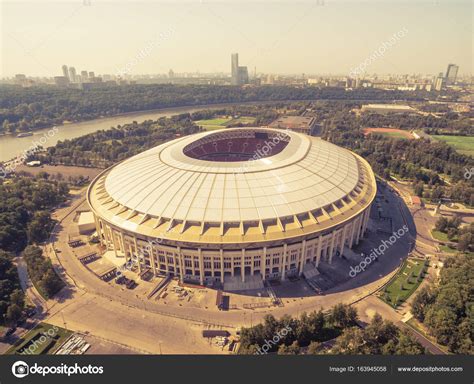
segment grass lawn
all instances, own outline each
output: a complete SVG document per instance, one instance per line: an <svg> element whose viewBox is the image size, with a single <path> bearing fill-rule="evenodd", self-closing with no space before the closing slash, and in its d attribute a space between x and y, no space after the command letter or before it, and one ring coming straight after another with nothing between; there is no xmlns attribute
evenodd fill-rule
<svg viewBox="0 0 474 384"><path fill-rule="evenodd" d="M232 120L226 123L226 125L232 125L240 123L243 124L253 124L255 121L255 117L243 116Z"/></svg>
<svg viewBox="0 0 474 384"><path fill-rule="evenodd" d="M60 327L45 323L41 323L31 330L13 345L5 354L26 354L24 355L32 354L36 355L43 354L52 354L73 332Z"/></svg>
<svg viewBox="0 0 474 384"><path fill-rule="evenodd" d="M432 230L431 233L434 239L445 242L449 242L450 241L448 238L446 233L439 231L436 230Z"/></svg>
<svg viewBox="0 0 474 384"><path fill-rule="evenodd" d="M202 126L205 130L209 131L213 130L222 129L228 126L228 125L232 125L240 123L245 124L253 123L256 119L252 117L243 116L238 118L234 119L230 117L226 118L217 118L202 120L195 121L195 125Z"/></svg>
<svg viewBox="0 0 474 384"><path fill-rule="evenodd" d="M194 122L196 125L201 126L206 130L215 130L225 128L226 123L230 122L233 119L229 118L216 118L212 119L200 120Z"/></svg>
<svg viewBox="0 0 474 384"><path fill-rule="evenodd" d="M462 136L440 135L431 135L434 139L445 142L449 145L453 147L459 153L467 155L474 156L474 136Z"/></svg>
<svg viewBox="0 0 474 384"><path fill-rule="evenodd" d="M408 299L411 294L415 291L423 279L424 275L423 271L425 264L425 260L419 259L408 259L410 260L405 260L400 270L389 283L379 297L392 307L396 308Z"/></svg>
<svg viewBox="0 0 474 384"><path fill-rule="evenodd" d="M201 125L223 125L232 119L230 118L216 118L212 119L209 119L196 121L196 124Z"/></svg>
<svg viewBox="0 0 474 384"><path fill-rule="evenodd" d="M448 246L444 245L440 245L439 247L442 252L447 253L457 253L458 251L459 250L451 248Z"/></svg>
<svg viewBox="0 0 474 384"><path fill-rule="evenodd" d="M402 133L398 132L394 131L396 132L374 132L374 133L391 138L396 139L401 139L406 140L408 139L406 135Z"/></svg>

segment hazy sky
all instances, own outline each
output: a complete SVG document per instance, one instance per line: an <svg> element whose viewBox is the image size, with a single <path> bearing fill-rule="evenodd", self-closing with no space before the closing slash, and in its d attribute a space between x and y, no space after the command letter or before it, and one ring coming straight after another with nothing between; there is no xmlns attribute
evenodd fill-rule
<svg viewBox="0 0 474 384"><path fill-rule="evenodd" d="M171 68L176 72L230 72L230 53L239 52L240 64L265 73L346 74L368 57L395 33L405 29L406 34L368 67L368 73L437 73L445 70L448 63L458 63L461 75L473 73L473 49L472 34L473 12L471 1L432 0L420 1L356 1L320 0L294 2L286 1L215 1L110 1L82 0L49 2L41 1L5 1L1 0L1 61L0 76L10 76L16 73L52 76L61 74L61 64L73 65L78 72L85 69L100 74L109 73L113 74L125 68L133 74L166 73Z"/></svg>

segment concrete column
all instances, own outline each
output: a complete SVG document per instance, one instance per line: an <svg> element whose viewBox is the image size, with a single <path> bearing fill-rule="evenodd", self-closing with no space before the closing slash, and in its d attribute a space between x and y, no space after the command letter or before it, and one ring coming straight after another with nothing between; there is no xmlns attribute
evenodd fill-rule
<svg viewBox="0 0 474 384"><path fill-rule="evenodd" d="M105 239L107 250L110 250L112 247L113 249L112 240L110 234L110 228L109 228L107 223L103 223L103 228L105 236Z"/></svg>
<svg viewBox="0 0 474 384"><path fill-rule="evenodd" d="M235 274L234 271L235 266L234 265L234 258L232 255L231 260L231 275L233 278Z"/></svg>
<svg viewBox="0 0 474 384"><path fill-rule="evenodd" d="M286 267L287 249L287 245L285 242L283 249L283 259L281 265L281 272L282 270L281 279L283 281L285 281L286 275Z"/></svg>
<svg viewBox="0 0 474 384"><path fill-rule="evenodd" d="M118 246L117 245L116 237L113 229L111 229L111 234L113 246L114 252L116 257L118 257L117 250Z"/></svg>
<svg viewBox="0 0 474 384"><path fill-rule="evenodd" d="M126 254L125 248L125 244L123 234L123 232L120 232L119 235L120 235L121 249L124 254L124 258L125 256L125 252Z"/></svg>
<svg viewBox="0 0 474 384"><path fill-rule="evenodd" d="M211 274L214 279L214 255L212 255L211 258Z"/></svg>
<svg viewBox="0 0 474 384"><path fill-rule="evenodd" d="M136 236L134 236L134 239L135 253L133 254L137 255L138 259L137 258L138 262L138 265L139 273L141 273L141 269L140 258L138 256L139 252L138 249L138 245Z"/></svg>
<svg viewBox="0 0 474 384"><path fill-rule="evenodd" d="M242 249L241 260L241 276L242 282L245 282L245 249Z"/></svg>
<svg viewBox="0 0 474 384"><path fill-rule="evenodd" d="M340 253L340 257L342 257L342 255L344 247L346 236L347 229L347 225L346 224L343 228L341 236L341 239L338 245L339 251Z"/></svg>
<svg viewBox="0 0 474 384"><path fill-rule="evenodd" d="M104 244L107 249L108 249L108 236L107 229L106 225L107 225L104 221L100 220L99 221L100 223L102 228L102 232L104 236Z"/></svg>
<svg viewBox="0 0 474 384"><path fill-rule="evenodd" d="M352 248L354 243L354 236L355 232L356 220L354 220L353 222L352 220L351 226L350 237L349 248Z"/></svg>
<svg viewBox="0 0 474 384"><path fill-rule="evenodd" d="M363 231L363 233L364 235L367 229L368 224L370 216L370 208L367 208L365 213L365 217Z"/></svg>
<svg viewBox="0 0 474 384"><path fill-rule="evenodd" d="M305 264L306 258L306 240L303 240L301 250L300 260L299 275L301 276L303 273L303 269Z"/></svg>
<svg viewBox="0 0 474 384"><path fill-rule="evenodd" d="M356 246L359 242L361 234L362 222L362 216L360 216L358 217L357 226L357 235L355 240L356 244Z"/></svg>
<svg viewBox="0 0 474 384"><path fill-rule="evenodd" d="M316 267L319 266L320 259L321 257L322 241L323 239L321 235L320 235L318 239L317 249L316 254L317 259L316 260Z"/></svg>
<svg viewBox="0 0 474 384"><path fill-rule="evenodd" d="M265 273L266 267L266 260L267 254L266 250L267 250L265 246L263 249L262 262L263 268L261 265L261 273L263 281L265 281L266 277L265 275L267 274Z"/></svg>
<svg viewBox="0 0 474 384"><path fill-rule="evenodd" d="M177 248L180 267L180 270L179 277L182 284L184 281L184 275L185 271L184 262L184 256L181 251L181 247L178 246Z"/></svg>
<svg viewBox="0 0 474 384"><path fill-rule="evenodd" d="M202 249L200 248L198 249L199 259L199 268L200 284L203 285L204 285L204 277L203 262Z"/></svg>
<svg viewBox="0 0 474 384"><path fill-rule="evenodd" d="M253 254L251 257L251 275L254 276L254 266L255 258L254 260L255 256Z"/></svg>
<svg viewBox="0 0 474 384"><path fill-rule="evenodd" d="M101 241L103 245L104 245L107 250L108 248L108 242L107 238L108 238L107 232L106 225L102 220L99 220L99 221L101 228L101 234L105 235L104 236L104 238L102 241L102 235L101 237Z"/></svg>
<svg viewBox="0 0 474 384"><path fill-rule="evenodd" d="M195 276L196 276L195 260L196 258L194 254L191 257L191 263L192 275Z"/></svg>
<svg viewBox="0 0 474 384"><path fill-rule="evenodd" d="M337 232L333 232L331 236L331 241L330 245L328 261L330 265L332 262L332 261L334 250L335 240Z"/></svg>
<svg viewBox="0 0 474 384"><path fill-rule="evenodd" d="M164 248L163 252L164 250L164 256L166 273L167 273L168 275L169 271L168 256L166 255L166 251Z"/></svg>
<svg viewBox="0 0 474 384"><path fill-rule="evenodd" d="M137 240L136 236L133 236L134 249L132 253L131 252L131 256L133 255L137 255L138 253L138 247ZM132 260L132 257L131 258Z"/></svg>
<svg viewBox="0 0 474 384"><path fill-rule="evenodd" d="M221 277L220 279L221 283L224 283L224 260L223 249L220 249L220 253L221 267Z"/></svg>
<svg viewBox="0 0 474 384"><path fill-rule="evenodd" d="M176 277L177 273L177 260L179 264L179 252L177 256L175 253L173 257L173 262L174 274ZM178 256L178 261L177 259Z"/></svg>
<svg viewBox="0 0 474 384"><path fill-rule="evenodd" d="M274 273L273 272L273 266L274 268L273 261L273 257L271 254L270 259L270 264L269 266L270 274Z"/></svg>
<svg viewBox="0 0 474 384"><path fill-rule="evenodd" d="M102 239L100 227L100 223L99 220L95 214L93 214L94 218L95 225L97 234L99 238L100 242L101 246L102 244Z"/></svg>
<svg viewBox="0 0 474 384"><path fill-rule="evenodd" d="M156 265L154 255L157 250L157 248L155 244L152 244L149 251L150 262L153 272L154 276L156 273ZM179 248L178 246L178 250L179 252Z"/></svg>

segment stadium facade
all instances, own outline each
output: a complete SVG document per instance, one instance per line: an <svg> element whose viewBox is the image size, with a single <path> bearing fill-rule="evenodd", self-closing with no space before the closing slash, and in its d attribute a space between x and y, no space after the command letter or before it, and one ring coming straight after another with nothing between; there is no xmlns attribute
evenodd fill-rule
<svg viewBox="0 0 474 384"><path fill-rule="evenodd" d="M344 247L351 247L359 242L367 227L370 207L376 193L375 177L368 163L358 155L321 139L294 132L261 127L228 129L201 133L176 139L153 148L117 164L98 175L89 188L87 198L94 215L96 227L102 245L127 261L135 263L141 272L151 270L154 274L178 276L182 280L204 284L211 281L224 281L226 276L240 277L244 283L247 277L260 275L264 279L285 279L302 273L306 267L332 262L333 258L341 255Z"/></svg>

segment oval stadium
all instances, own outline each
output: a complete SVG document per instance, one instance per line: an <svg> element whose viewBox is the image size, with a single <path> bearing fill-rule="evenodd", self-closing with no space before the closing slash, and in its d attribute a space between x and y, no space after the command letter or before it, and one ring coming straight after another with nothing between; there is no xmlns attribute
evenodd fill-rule
<svg viewBox="0 0 474 384"><path fill-rule="evenodd" d="M375 177L368 163L358 155L321 139L295 132L261 127L225 129L181 137L148 150L117 164L101 173L89 187L87 198L94 215L96 228L102 246L127 262L135 263L141 272L150 271L157 275L177 276L183 281L205 284L237 279L242 282L257 280L283 280L303 274L306 268L315 268L321 263L332 263L333 259L342 255L343 248L357 244L367 228L370 207L376 193Z"/></svg>

